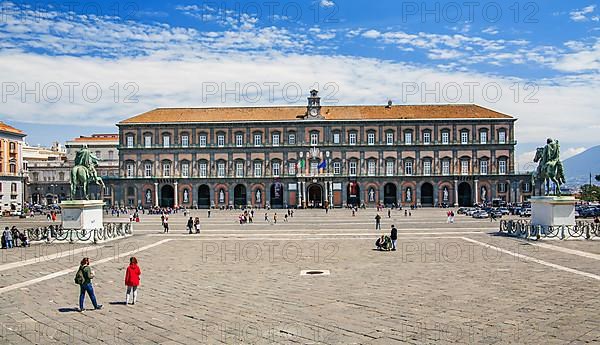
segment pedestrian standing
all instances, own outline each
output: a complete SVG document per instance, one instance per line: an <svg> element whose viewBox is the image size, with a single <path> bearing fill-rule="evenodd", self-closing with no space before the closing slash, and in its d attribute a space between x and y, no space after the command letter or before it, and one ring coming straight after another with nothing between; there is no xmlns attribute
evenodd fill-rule
<svg viewBox="0 0 600 345"><path fill-rule="evenodd" d="M264 215L264 220L267 222L269 222L268 214L266 211Z"/></svg>
<svg viewBox="0 0 600 345"><path fill-rule="evenodd" d="M391 209L392 208L388 209L387 215L388 213L388 218L391 218Z"/></svg>
<svg viewBox="0 0 600 345"><path fill-rule="evenodd" d="M210 218L211 216L211 211L212 210L208 209L207 214L207 218Z"/></svg>
<svg viewBox="0 0 600 345"><path fill-rule="evenodd" d="M277 222L277 214L275 211L273 219L274 220L274 224L278 223Z"/></svg>
<svg viewBox="0 0 600 345"><path fill-rule="evenodd" d="M376 230L381 230L381 217L378 213L375 217L376 224L375 225Z"/></svg>
<svg viewBox="0 0 600 345"><path fill-rule="evenodd" d="M187 222L187 226L189 234L190 234L194 233L192 231L194 223L192 216L191 218L190 216Z"/></svg>
<svg viewBox="0 0 600 345"><path fill-rule="evenodd" d="M397 241L397 230L395 226L393 224L391 227L391 233L390 237L392 241L392 251L396 251Z"/></svg>
<svg viewBox="0 0 600 345"><path fill-rule="evenodd" d="M168 216L165 216L163 221L164 233L168 233L169 231Z"/></svg>
<svg viewBox="0 0 600 345"><path fill-rule="evenodd" d="M408 212L406 209L404 213L405 217L408 216Z"/></svg>
<svg viewBox="0 0 600 345"><path fill-rule="evenodd" d="M86 291L94 307L94 309L98 310L102 308L102 305L97 303L96 297L93 289L92 280L95 276L92 269L91 271L89 258L86 257L81 260L80 266L76 274L75 279L76 284L80 285L79 307L79 311L82 312L84 311L84 302Z"/></svg>
<svg viewBox="0 0 600 345"><path fill-rule="evenodd" d="M126 295L126 299L125 304L128 304L131 296L131 304L134 305L137 299L137 289L140 283L140 279L141 271L138 265L137 259L134 257L130 257L130 263L126 270L125 280L125 284L127 288Z"/></svg>
<svg viewBox="0 0 600 345"><path fill-rule="evenodd" d="M200 221L199 217L196 217L194 220L194 225L195 231L198 235L200 232Z"/></svg>
<svg viewBox="0 0 600 345"><path fill-rule="evenodd" d="M3 233L3 235L5 242L6 248L9 249L13 248L13 240L11 232L9 229L9 227L5 227L5 229Z"/></svg>
<svg viewBox="0 0 600 345"><path fill-rule="evenodd" d="M284 222L288 222L288 215L287 212L284 216Z"/></svg>

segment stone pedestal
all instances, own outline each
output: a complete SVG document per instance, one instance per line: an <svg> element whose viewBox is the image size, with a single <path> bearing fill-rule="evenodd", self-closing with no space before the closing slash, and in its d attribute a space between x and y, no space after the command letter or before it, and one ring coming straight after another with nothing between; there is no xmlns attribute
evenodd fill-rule
<svg viewBox="0 0 600 345"><path fill-rule="evenodd" d="M531 217L531 224L544 226L544 228L551 226L557 226L566 225L575 226L575 207L576 199L571 196L566 196L562 197L556 196L543 196L541 197L533 197L530 199L532 207Z"/></svg>
<svg viewBox="0 0 600 345"><path fill-rule="evenodd" d="M103 228L103 208L104 202L101 200L73 200L71 201L64 201L60 204L62 211L62 228L70 232L77 232L77 234L70 234L69 238L73 239L77 239L78 242L94 242L94 230ZM91 232L92 236L86 236Z"/></svg>

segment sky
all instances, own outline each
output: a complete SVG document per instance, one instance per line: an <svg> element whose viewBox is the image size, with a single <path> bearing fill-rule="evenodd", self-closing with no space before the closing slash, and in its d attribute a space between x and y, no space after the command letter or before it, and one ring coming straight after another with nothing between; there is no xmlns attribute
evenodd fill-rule
<svg viewBox="0 0 600 345"><path fill-rule="evenodd" d="M77 136L100 132L117 132L116 122L158 107L305 105L309 89L319 89L323 105L374 104L422 104L475 103L517 117L517 165L522 171L548 136L560 140L564 158L599 144L600 74L600 7L593 1L399 1L395 0L363 1L318 0L296 1L154 1L0 1L0 120L27 131L29 143L47 145L56 140L63 142Z"/></svg>

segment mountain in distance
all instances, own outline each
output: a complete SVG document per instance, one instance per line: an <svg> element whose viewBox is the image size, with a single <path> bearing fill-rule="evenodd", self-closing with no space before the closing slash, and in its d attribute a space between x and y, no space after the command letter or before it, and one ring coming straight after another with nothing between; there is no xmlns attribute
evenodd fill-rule
<svg viewBox="0 0 600 345"><path fill-rule="evenodd" d="M592 183L599 184L595 179L595 175L600 175L600 145L588 149L581 153L565 160L563 163L567 180L567 185L572 186L577 186L589 183L590 175L592 173Z"/></svg>

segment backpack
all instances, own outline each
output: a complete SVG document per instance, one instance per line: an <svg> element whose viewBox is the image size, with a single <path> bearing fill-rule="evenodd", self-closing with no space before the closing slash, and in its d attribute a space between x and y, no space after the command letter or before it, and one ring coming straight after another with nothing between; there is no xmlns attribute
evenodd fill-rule
<svg viewBox="0 0 600 345"><path fill-rule="evenodd" d="M80 285L82 285L83 284L85 280L82 267L81 269L80 267L76 274L74 280L75 284Z"/></svg>

